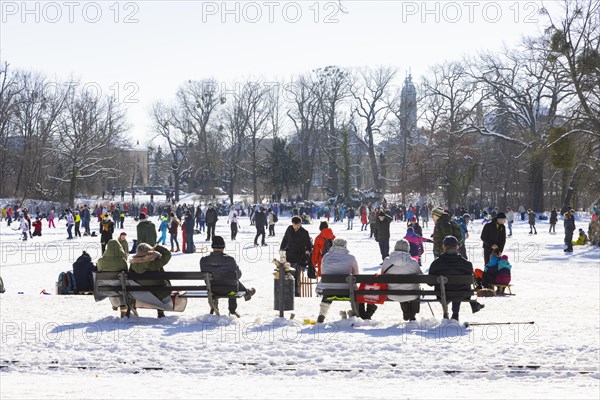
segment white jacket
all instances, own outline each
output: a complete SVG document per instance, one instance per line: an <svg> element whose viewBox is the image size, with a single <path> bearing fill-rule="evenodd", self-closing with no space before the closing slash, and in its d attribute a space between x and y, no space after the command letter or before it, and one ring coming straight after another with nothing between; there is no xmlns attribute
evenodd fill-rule
<svg viewBox="0 0 600 400"><path fill-rule="evenodd" d="M234 211L229 214L228 221L229 224L238 224L238 215L236 211Z"/></svg>
<svg viewBox="0 0 600 400"><path fill-rule="evenodd" d="M20 224L20 229L24 232L28 232L29 230L29 226L28 221L24 218L22 218Z"/></svg>
<svg viewBox="0 0 600 400"><path fill-rule="evenodd" d="M381 273L383 274L387 269L386 275L421 275L423 274L419 266L417 261L412 258L408 252L394 251L383 261ZM420 290L420 285L418 284L388 284L388 290ZM404 302L414 300L420 297L416 295L392 295L387 297L393 301Z"/></svg>
<svg viewBox="0 0 600 400"><path fill-rule="evenodd" d="M344 247L333 245L322 260L321 269L322 275L340 275L359 274L359 269L356 258ZM324 283L320 280L317 285L316 292L321 294L323 289L344 289L349 287L346 283Z"/></svg>
<svg viewBox="0 0 600 400"><path fill-rule="evenodd" d="M511 210L506 213L507 221L510 222L514 222L514 212Z"/></svg>

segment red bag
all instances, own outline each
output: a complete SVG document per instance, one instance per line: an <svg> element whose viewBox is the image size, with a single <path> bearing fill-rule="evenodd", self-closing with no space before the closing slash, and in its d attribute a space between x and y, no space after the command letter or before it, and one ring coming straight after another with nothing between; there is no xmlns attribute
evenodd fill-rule
<svg viewBox="0 0 600 400"><path fill-rule="evenodd" d="M377 304L382 304L386 301L387 297L386 295L380 295L376 294L370 295L357 295L356 299L358 303ZM381 290L387 290L387 283L376 283L372 284L360 283L358 290L370 290L375 292Z"/></svg>

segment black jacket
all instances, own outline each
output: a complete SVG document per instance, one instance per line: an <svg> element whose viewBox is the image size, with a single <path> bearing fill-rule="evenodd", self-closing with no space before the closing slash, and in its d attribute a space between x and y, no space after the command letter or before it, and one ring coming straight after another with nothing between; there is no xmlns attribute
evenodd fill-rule
<svg viewBox="0 0 600 400"><path fill-rule="evenodd" d="M497 245L500 252L504 252L503 251L506 241L506 229L504 225L498 223L496 217L492 221L484 225L482 232L480 237L483 242L483 247L491 248L495 244Z"/></svg>
<svg viewBox="0 0 600 400"><path fill-rule="evenodd" d="M265 230L264 229L266 225L267 227L267 220L266 215L263 210L259 212L255 213L254 220L255 218L255 224L257 231Z"/></svg>
<svg viewBox="0 0 600 400"><path fill-rule="evenodd" d="M430 266L429 275L441 275L445 276L456 275L473 275L474 272L472 263L463 258L460 254L450 254L442 253L438 258L434 260ZM467 291L471 290L471 285L446 285L446 291ZM449 301L466 299L471 296L454 296L448 295L447 300ZM435 285L435 289L439 291L439 285Z"/></svg>
<svg viewBox="0 0 600 400"><path fill-rule="evenodd" d="M212 224L217 222L218 218L218 214L215 208L209 208L206 212L205 217L207 225L208 224Z"/></svg>
<svg viewBox="0 0 600 400"><path fill-rule="evenodd" d="M200 259L200 272L211 272L213 275L213 280L211 280L211 284L217 288L216 292L228 292L233 290L237 291L237 286L224 286L223 274L228 273L236 276L238 281L242 274L234 258L223 253L212 252L207 256Z"/></svg>
<svg viewBox="0 0 600 400"><path fill-rule="evenodd" d="M390 225L393 218L386 214L382 222L378 215L376 220L374 234L376 241L389 240L390 238Z"/></svg>
<svg viewBox="0 0 600 400"><path fill-rule="evenodd" d="M299 263L306 259L305 256L305 252L311 249L311 243L308 231L302 227L296 232L291 224L287 229L280 246L280 250L286 250L286 259L291 263Z"/></svg>
<svg viewBox="0 0 600 400"><path fill-rule="evenodd" d="M91 257L85 251L76 261L73 265L73 274L77 291L81 292L84 291L93 291L93 276L92 272L94 269L94 265L91 260Z"/></svg>
<svg viewBox="0 0 600 400"><path fill-rule="evenodd" d="M564 220L564 224L565 234L571 235L571 237L576 229L576 228L573 216L569 218L565 218Z"/></svg>

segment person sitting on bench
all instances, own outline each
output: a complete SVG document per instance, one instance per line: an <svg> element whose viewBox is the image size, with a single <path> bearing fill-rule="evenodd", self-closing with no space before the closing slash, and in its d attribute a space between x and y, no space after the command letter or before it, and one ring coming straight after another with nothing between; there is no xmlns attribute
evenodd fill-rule
<svg viewBox="0 0 600 400"><path fill-rule="evenodd" d="M138 243L136 254L130 259L130 271L141 274L148 272L164 272L164 266L171 260L171 254L169 250L161 245L157 245L153 247L146 243ZM157 307L158 319L165 316L163 309L173 310L173 300L171 296L171 290L167 289L150 292L137 292L134 296L136 299ZM138 280L137 283L142 286L170 286L169 281L161 280ZM148 297L146 293L152 293Z"/></svg>
<svg viewBox="0 0 600 400"><path fill-rule="evenodd" d="M381 275L422 275L422 272L417 261L410 254L411 245L407 240L403 239L396 242L393 252L383 261ZM388 299L394 301L400 302L404 321L416 321L416 315L420 310L420 301L418 295L389 295ZM388 290L420 290L419 284L395 284L389 283Z"/></svg>
<svg viewBox="0 0 600 400"><path fill-rule="evenodd" d="M106 250L97 261L97 266L98 272L126 272L128 267L127 260L127 254L118 240L110 239L107 244ZM127 309L126 305L122 302L122 296L114 296L109 298L114 310L120 309L121 318L126 316Z"/></svg>
<svg viewBox="0 0 600 400"><path fill-rule="evenodd" d="M213 250L209 255L201 258L200 263L200 272L209 272L213 274L213 279L211 279L211 286L212 292L216 295L227 295L232 292L245 291L244 299L247 301L257 292L254 288L247 289L239 280L242 274L234 258L224 253L225 245L224 239L220 236L213 236L212 242L211 246ZM223 285L219 282L219 275L232 271L236 273L237 279L237 287L233 286ZM228 298L229 304L229 314L239 318L241 316L236 312L237 306L237 298L233 296ZM214 298L214 304L217 304L218 299ZM219 310L211 310L211 314L215 311Z"/></svg>
<svg viewBox="0 0 600 400"><path fill-rule="evenodd" d="M456 275L474 275L472 263L463 258L459 253L460 246L457 238L453 236L446 236L442 242L443 253L435 260L432 263L429 270L429 275L441 275L445 276ZM452 314L451 319L458 321L460 308L462 300L467 300L471 296L454 296L448 293L447 300L452 303ZM447 292L456 291L471 291L471 285L446 285L445 287ZM475 301L470 301L473 314L477 312L485 306ZM435 284L435 290L440 290L439 285Z"/></svg>
<svg viewBox="0 0 600 400"><path fill-rule="evenodd" d="M338 238L333 239L333 244L329 251L323 256L322 263L322 275L354 275L359 274L359 270L358 263L355 257L351 254L347 248L347 241L343 238ZM324 289L348 289L347 283L323 283L321 279L317 285L316 290L318 294L322 294ZM364 303L359 303L359 316L363 319L371 319L378 306L368 303L365 310ZM331 305L332 301L323 296L320 307L317 323L323 323Z"/></svg>

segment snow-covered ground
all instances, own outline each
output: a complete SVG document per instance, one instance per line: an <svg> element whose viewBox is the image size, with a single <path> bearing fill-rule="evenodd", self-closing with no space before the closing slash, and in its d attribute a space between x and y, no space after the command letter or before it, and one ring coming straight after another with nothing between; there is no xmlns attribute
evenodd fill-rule
<svg viewBox="0 0 600 400"><path fill-rule="evenodd" d="M237 243L231 242L224 217L220 219L216 231L227 240L226 252L236 257L243 272L243 283L258 290L251 302L239 302L240 319L211 316L205 299L190 299L185 313L167 313L167 318L157 319L153 310L140 310L140 317L120 320L108 301L95 303L91 296L54 296L54 283L60 271L68 270L84 249L97 260L100 249L99 238L84 238L67 242L63 220L57 230L44 228L43 237L21 242L17 231L0 225L0 272L7 290L0 297L0 398L106 398L110 397L173 398L451 398L463 397L509 398L600 398L600 249L578 245L571 256L564 253L561 221L556 235L547 234L547 223L538 222L538 235L528 235L528 225L518 220L504 250L513 265L514 296L479 299L487 307L474 316L464 304L460 320L472 322L517 322L536 321L534 325L506 325L465 328L441 319L441 306L432 303L434 316L424 303L416 325L403 323L399 304L389 302L379 308L372 321L340 320L339 311L349 309L349 304L334 302L324 326L303 325L304 318L316 319L320 298L295 298L295 320L281 319L273 308L273 259L290 218L281 218L276 228L277 237L267 239L269 247L253 248L254 229L243 217ZM378 246L355 220L354 230L346 232L346 224L331 224L335 234L348 238L350 251L357 257L362 272L376 273L380 262ZM200 254L176 254L166 270L199 270ZM471 237L467 242L475 267L483 267L479 236L482 226L477 220L471 227ZM392 223L392 242L405 234L404 223ZM130 239L135 238L135 221L127 220L124 228ZM426 245L425 273L432 259L430 245ZM203 235L196 235L197 247L208 247ZM588 218L582 215L576 225L587 229ZM317 235L317 223L307 227L313 238ZM433 227L423 229L428 237ZM53 295L39 294L44 289Z"/></svg>

